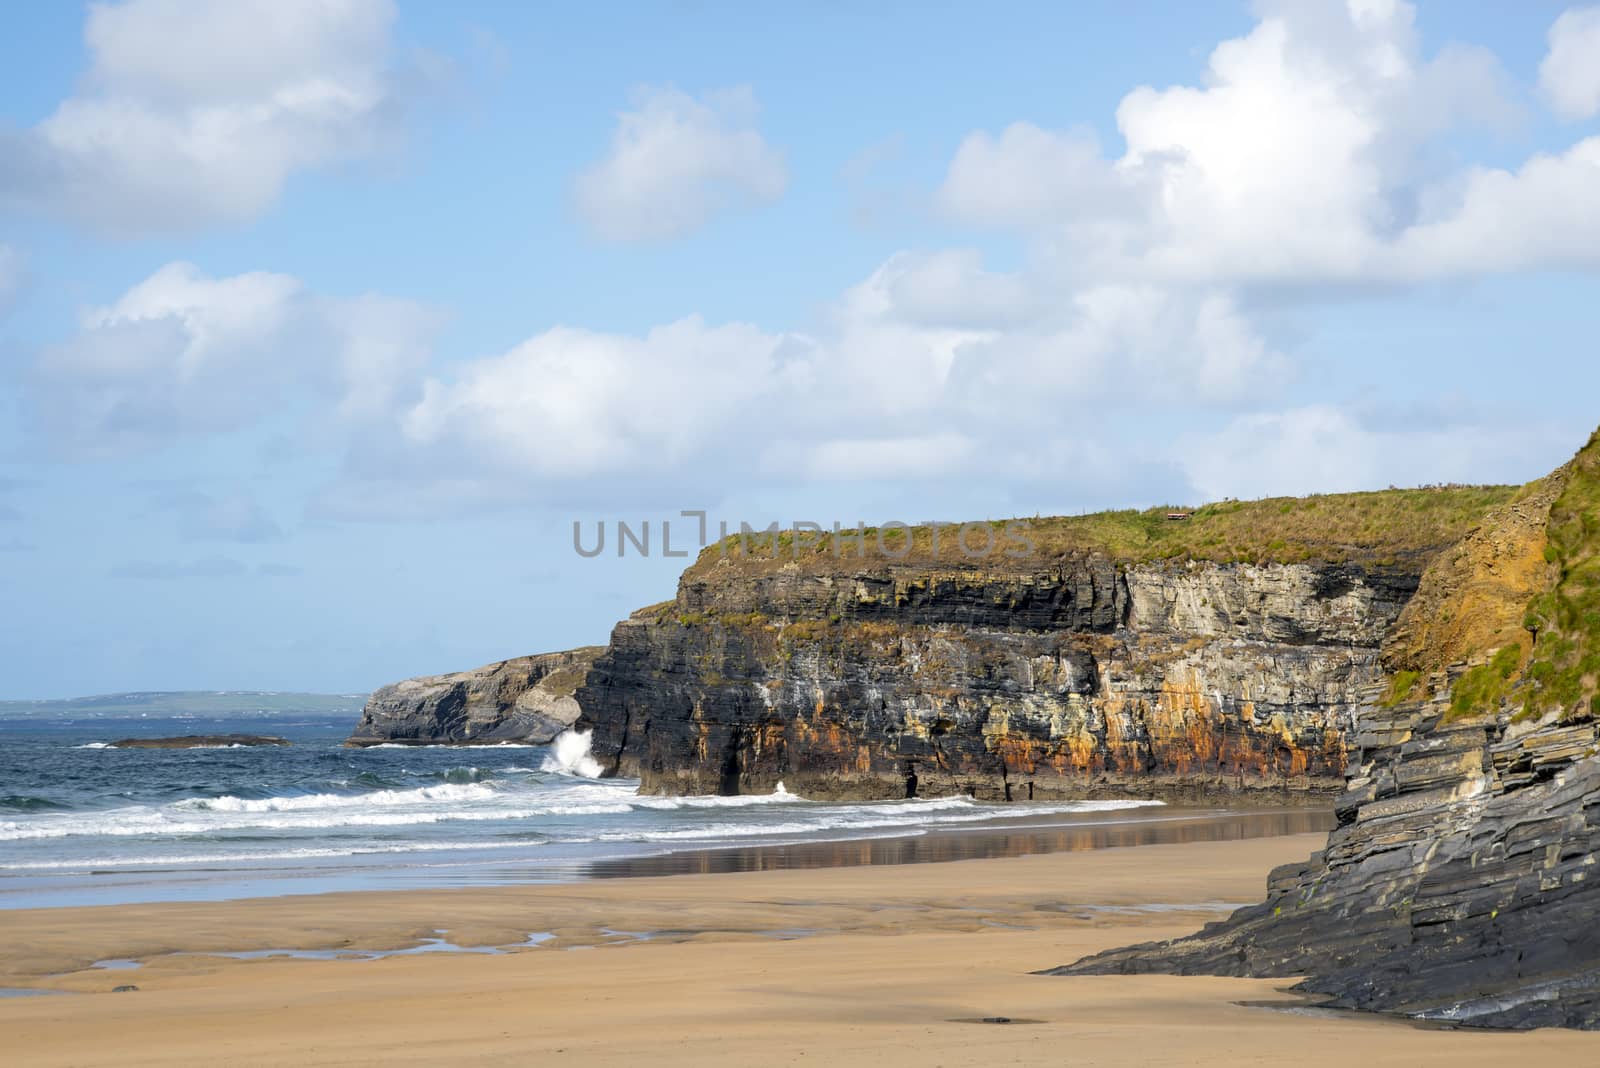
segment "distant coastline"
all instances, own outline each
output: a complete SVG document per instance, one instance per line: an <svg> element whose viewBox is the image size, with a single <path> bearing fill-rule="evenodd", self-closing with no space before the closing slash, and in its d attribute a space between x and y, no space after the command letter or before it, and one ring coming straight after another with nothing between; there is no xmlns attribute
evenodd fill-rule
<svg viewBox="0 0 1600 1068"><path fill-rule="evenodd" d="M247 713L298 713L322 715L355 715L367 700L368 694L326 694L303 692L234 690L220 691L138 691L56 699L32 700L0 700L0 720L42 718L206 715L210 716Z"/></svg>

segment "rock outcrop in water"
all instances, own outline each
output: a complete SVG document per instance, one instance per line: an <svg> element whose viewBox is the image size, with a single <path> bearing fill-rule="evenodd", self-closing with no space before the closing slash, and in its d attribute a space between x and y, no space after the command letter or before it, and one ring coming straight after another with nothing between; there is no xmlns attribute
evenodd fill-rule
<svg viewBox="0 0 1600 1068"><path fill-rule="evenodd" d="M1336 806L1339 824L1322 853L1271 874L1267 900L1189 938L1113 951L1056 970L1058 974L1162 972L1305 977L1301 989L1328 996L1332 1004L1481 1026L1600 1028L1600 728L1593 703L1600 669L1600 439L1597 435L1573 462L1499 511L1435 564L1384 651L1392 681L1369 694L1358 716L1348 787Z"/></svg>
<svg viewBox="0 0 1600 1068"><path fill-rule="evenodd" d="M458 673L415 678L382 687L371 695L347 745L359 747L381 744L429 745L434 744L482 745L508 743L546 744L574 723L581 711L574 697L601 648L589 647L570 651L521 657Z"/></svg>
<svg viewBox="0 0 1600 1068"><path fill-rule="evenodd" d="M128 749L174 749L273 746L290 746L292 742L281 737L244 734L224 734L220 735L195 735L153 738L126 738L109 743L107 748Z"/></svg>
<svg viewBox="0 0 1600 1068"><path fill-rule="evenodd" d="M577 696L596 759L612 774L639 777L646 793L768 793L779 782L805 797L857 799L960 793L992 800L1133 795L1196 800L1245 793L1273 802L1327 797L1342 783L1350 734L1361 696L1380 680L1379 649L1436 551L1459 537L1487 491L1419 491L1405 543L1350 544L1361 530L1349 513L1375 509L1381 494L1214 506L1182 521L1182 546L1165 552L1166 516L1113 515L1149 540L1130 547L1102 537L1038 538L1037 553L957 564L918 544L901 559L839 559L823 544L791 557L764 558L738 547L713 546L684 574L675 601L639 611L619 625ZM1299 510L1324 516L1297 524L1298 542L1261 537L1265 549L1247 554L1212 542L1244 506L1262 514L1266 528Z"/></svg>

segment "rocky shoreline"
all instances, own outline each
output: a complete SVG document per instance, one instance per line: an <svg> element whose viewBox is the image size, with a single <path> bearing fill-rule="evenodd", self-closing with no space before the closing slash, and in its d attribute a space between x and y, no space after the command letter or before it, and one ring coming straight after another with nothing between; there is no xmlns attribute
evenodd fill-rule
<svg viewBox="0 0 1600 1068"><path fill-rule="evenodd" d="M1110 951L1054 970L1054 974L1171 973L1288 978L1336 1005L1481 1027L1600 1027L1600 694L1600 434L1560 471L1514 492L1401 491L1389 513L1411 523L1402 539L1373 521L1372 500L1256 502L1247 518L1257 528L1300 510L1326 521L1322 542L1273 537L1251 554L1215 548L1227 515L1247 506L1216 506L1163 550L1127 546L1137 516L1110 514L1087 521L1110 536L1022 563L952 566L926 556L844 563L819 556L786 560L709 550L683 574L676 597L621 621L606 648L535 657L389 686L374 695L351 744L401 740L552 739L563 730L586 731L605 773L638 778L646 794L794 793L819 799L861 800L956 794L997 801L1133 796L1197 802L1334 803L1339 823L1322 852L1272 873L1267 899L1189 938Z"/></svg>
<svg viewBox="0 0 1600 1068"><path fill-rule="evenodd" d="M1573 462L1488 519L1431 573L1385 655L1393 674L1386 693L1376 689L1362 705L1350 777L1336 808L1339 824L1321 853L1271 873L1267 899L1187 938L1111 951L1053 970L1056 975L1166 973L1269 977L1306 976L1298 989L1326 996L1330 1006L1386 1012L1466 1026L1600 1028L1600 727L1595 715L1594 545L1600 494L1600 434ZM1577 688L1562 684L1570 664Z"/></svg>
<svg viewBox="0 0 1600 1068"><path fill-rule="evenodd" d="M370 695L360 719L345 745L357 747L385 744L416 745L488 745L508 743L547 744L578 720L580 709L574 695L601 649L589 648L565 652L522 657L463 672L416 678L382 687Z"/></svg>

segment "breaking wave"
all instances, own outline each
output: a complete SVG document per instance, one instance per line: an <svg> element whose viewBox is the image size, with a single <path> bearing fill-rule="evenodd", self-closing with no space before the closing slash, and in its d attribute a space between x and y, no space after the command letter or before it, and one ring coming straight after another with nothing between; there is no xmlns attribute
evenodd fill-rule
<svg viewBox="0 0 1600 1068"><path fill-rule="evenodd" d="M592 731L586 732L567 730L557 736L542 764L542 770L598 780L604 770L591 754Z"/></svg>
<svg viewBox="0 0 1600 1068"><path fill-rule="evenodd" d="M325 872L445 869L482 865L572 866L599 859L737 844L851 840L920 835L939 830L1135 807L1146 802L984 803L963 796L844 804L796 797L779 784L769 795L642 797L634 780L604 777L589 731L568 730L534 754L496 745L476 748L396 746L385 751L343 749L337 739L254 753L147 750L108 762L106 753L74 751L110 747L86 730L68 741L58 735L38 741L33 756L13 758L0 798L0 892L31 880L72 879L83 873L123 873L124 879L98 881L97 886L164 886L167 879L228 880L227 871L257 871L263 877L316 878ZM29 892L51 901L49 888Z"/></svg>

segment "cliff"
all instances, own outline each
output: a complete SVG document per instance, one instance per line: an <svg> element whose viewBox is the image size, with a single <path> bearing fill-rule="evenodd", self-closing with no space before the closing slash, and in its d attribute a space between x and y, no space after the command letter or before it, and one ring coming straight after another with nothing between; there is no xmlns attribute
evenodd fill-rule
<svg viewBox="0 0 1600 1068"><path fill-rule="evenodd" d="M1173 520L1161 511L989 525L957 535L932 529L854 532L852 539L787 532L762 544L736 538L711 547L684 573L675 600L637 612L618 626L576 696L597 758L610 773L638 778L649 793L769 793L779 781L804 797L861 799L961 792L986 800L1129 795L1197 799L1245 793L1276 802L1326 797L1341 785L1355 713L1364 694L1383 678L1379 651L1430 562L1511 490L1441 488L1214 505ZM975 556L962 548L986 541L990 551Z"/></svg>
<svg viewBox="0 0 1600 1068"><path fill-rule="evenodd" d="M382 744L449 744L548 743L578 718L580 710L574 695L601 650L596 646L571 651L515 658L464 672L410 679L380 688L371 695L347 744L358 747Z"/></svg>
<svg viewBox="0 0 1600 1068"><path fill-rule="evenodd" d="M1598 435L1564 468L1519 494L1431 567L1383 652L1393 676L1367 694L1357 717L1352 765L1337 811L1339 824L1321 853L1271 874L1267 899L1189 938L1114 951L1056 970L1058 974L1162 972L1305 977L1300 989L1327 996L1331 1004L1478 1026L1600 1028L1600 885L1594 863L1600 844L1600 730L1593 709L1600 659L1600 446Z"/></svg>

